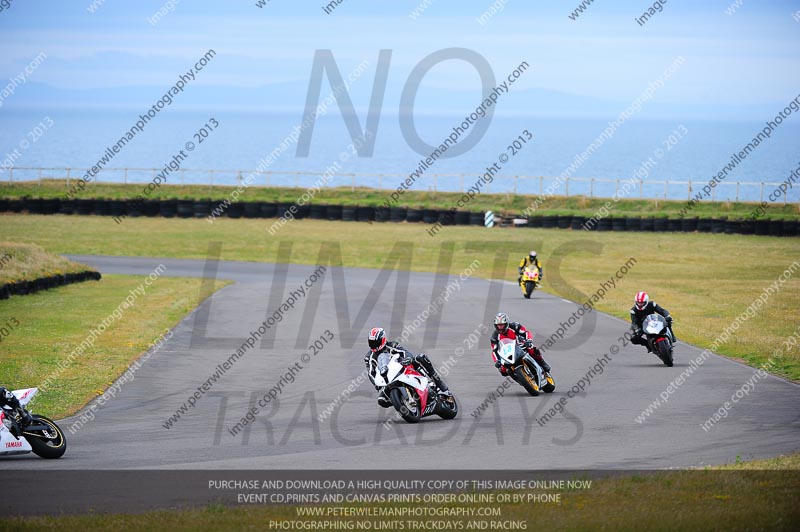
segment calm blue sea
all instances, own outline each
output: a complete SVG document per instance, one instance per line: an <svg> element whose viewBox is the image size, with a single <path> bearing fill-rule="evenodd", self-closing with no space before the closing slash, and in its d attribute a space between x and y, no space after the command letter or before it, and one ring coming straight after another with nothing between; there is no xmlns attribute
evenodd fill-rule
<svg viewBox="0 0 800 532"><path fill-rule="evenodd" d="M765 126L761 123L631 120L625 123L572 174L576 177L598 179L593 186L594 194L610 196L617 185L598 180L629 180L638 171L645 185L629 189L628 196L687 198L687 185L663 181L693 181L696 192ZM161 168L190 141L196 144L182 168L235 171L210 173L187 171L172 176L169 182L235 184L237 170L250 170L277 146L301 120L297 114L175 112L169 108L161 112L107 165L111 167ZM474 148L460 156L438 160L415 185L414 189L458 190L463 185L467 187L504 153L510 156L500 173L510 176L537 176L516 181L517 192L537 194L572 163L608 125L606 120L494 117L485 136ZM138 112L115 110L62 110L38 111L2 110L0 117L0 164L11 156L14 166L89 168L136 122ZM319 174L339 160L340 169L330 186L350 185L355 178L347 174L369 174L355 179L355 184L393 188L404 178L385 174L408 174L417 169L421 156L410 148L401 134L398 116L382 115L377 132L374 152L371 157L344 156L351 141L341 116L335 111L317 120L308 157L296 157L295 144L283 152L270 167L270 171L307 173L300 177L289 173L270 176L270 184L307 186L319 179ZM738 181L740 199L759 200L761 182L782 182L800 163L800 128L791 117L729 174L725 184L715 191L717 199L734 199ZM425 117L415 119L420 136L431 144L439 144L464 117L458 116ZM534 137L514 155L506 148L527 129ZM198 144L194 134L213 117L220 125ZM514 179L497 179L489 187L490 192L514 191ZM148 182L152 173L130 171L128 181ZM570 193L589 192L589 183L571 182ZM122 181L122 173L101 172L101 180ZM37 173L14 171L14 180L39 177ZM431 174L474 174L470 175L433 178ZM797 186L788 201L799 201ZM2 169L0 180L9 180L9 171ZM62 173L44 172L45 177L62 177ZM640 168L648 160L646 172ZM565 193L564 185L555 192ZM266 184L265 177L255 184Z"/></svg>

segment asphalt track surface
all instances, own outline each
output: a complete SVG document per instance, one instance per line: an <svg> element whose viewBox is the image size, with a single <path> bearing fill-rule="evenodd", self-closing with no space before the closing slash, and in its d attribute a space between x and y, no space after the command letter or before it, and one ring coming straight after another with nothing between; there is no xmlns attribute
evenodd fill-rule
<svg viewBox="0 0 800 532"><path fill-rule="evenodd" d="M376 307L358 316L381 270L330 268L276 327L273 346L259 344L238 361L168 430L163 424L276 307L315 270L312 266L221 261L217 277L236 281L215 293L175 327L171 339L145 362L114 398L96 410L96 417L71 435L68 429L78 416L60 421L70 443L66 456L55 462L28 455L0 459L13 469L523 469L646 469L697 466L768 457L800 449L800 386L772 376L760 380L709 432L700 427L754 375L754 369L713 354L642 424L635 419L703 351L680 342L675 349L676 366L668 368L639 346L622 346L619 338L629 325L620 319L595 312L583 317L547 355L558 385L554 394L533 398L514 382L478 419L470 415L503 381L490 360L487 331L473 347L465 338L499 308L533 328L539 344L578 308L578 304L541 292L524 301L516 285L469 278L441 310L436 341L423 325L405 344L411 351L426 351L437 366L465 346L446 379L458 400L461 412L453 422L430 417L413 426L400 421L385 428L384 422L396 414L377 406L373 386L364 381L332 417L320 422L318 417L363 370L366 335L371 326L391 323L392 312L402 305L394 277L378 286ZM205 261L144 258L75 256L106 274L148 275L160 263L166 266L165 276L204 276ZM327 328L337 338L308 362L296 376L241 434L234 436L228 431L286 372ZM443 288L434 274L410 273L403 321L411 322ZM567 393L612 346L620 347L612 360L580 395L567 398ZM565 396L566 408L541 427L535 420ZM352 331L341 331L342 298L346 298ZM284 291L271 288L275 276L286 279ZM317 315L303 320L304 308L315 305ZM301 330L307 330L311 341L296 341ZM390 338L399 335L401 330L389 330Z"/></svg>

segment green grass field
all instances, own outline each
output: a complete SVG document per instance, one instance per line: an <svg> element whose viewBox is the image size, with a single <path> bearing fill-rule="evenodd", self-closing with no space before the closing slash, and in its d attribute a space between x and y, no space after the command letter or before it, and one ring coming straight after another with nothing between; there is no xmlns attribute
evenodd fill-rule
<svg viewBox="0 0 800 532"><path fill-rule="evenodd" d="M265 230L271 220L221 219L211 223L203 219L136 218L119 225L106 217L4 215L0 219L6 241L33 242L58 253L167 257L205 259L210 241L222 241L222 260L277 261L280 242L290 243L293 251L286 261L314 265L320 260L321 250L340 249L342 266L379 268L400 253L409 258L408 268L413 271L438 271L440 252L452 245L453 257L446 271L457 275L476 257L482 263L475 275L486 278L515 279L518 259L532 248L539 250L545 264L545 290L575 301L583 301L632 257L638 261L597 306L601 310L626 320L634 293L643 289L675 315L675 327L680 340L706 347L800 256L798 239L739 235L663 233L648 235L625 233L587 233L567 230L482 228L459 226L446 227L434 238L425 233L426 224L373 224L303 220L292 221L271 238ZM743 324L719 352L756 366L765 363L782 342L797 331L797 315L797 296L800 292L800 274L790 277L764 308ZM800 356L795 350L776 361L772 372L800 381ZM536 330L534 310L530 324Z"/></svg>
<svg viewBox="0 0 800 532"><path fill-rule="evenodd" d="M60 256L49 253L37 245L25 243L0 242L0 285L20 281L28 281L44 277L95 270L89 266L77 263Z"/></svg>
<svg viewBox="0 0 800 532"><path fill-rule="evenodd" d="M686 205L685 201L622 198L614 204L610 216L648 216L679 217L680 212ZM339 187L323 189L315 196L314 202L321 203L349 205L380 206L388 199L390 192L366 188ZM528 192L520 190L520 194L480 194L471 201L468 209L475 211L490 210L518 214L526 210L538 198L538 181L535 189ZM570 214L591 217L609 200L605 198L573 197L551 197L532 213L542 215ZM0 198L54 198L63 196L67 190L65 180L45 180L41 182L28 182L0 183ZM163 185L147 196L151 199L226 199L236 187L192 185ZM689 216L706 218L725 217L732 219L746 219L758 205L754 203L736 202L704 202L696 203ZM460 197L461 193L407 191L398 206L422 208L450 209ZM99 183L90 182L76 198L132 199L142 194L143 185ZM294 204L307 190L303 188L254 187L248 188L240 198L242 202L262 201ZM781 204L769 206L762 218L768 219L800 219L800 203L785 205Z"/></svg>

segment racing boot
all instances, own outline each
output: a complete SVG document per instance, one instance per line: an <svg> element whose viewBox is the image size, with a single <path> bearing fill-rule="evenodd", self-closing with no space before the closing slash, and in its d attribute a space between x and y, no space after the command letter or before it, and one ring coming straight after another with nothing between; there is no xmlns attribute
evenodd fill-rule
<svg viewBox="0 0 800 532"><path fill-rule="evenodd" d="M378 395L377 400L379 405L383 408L388 408L392 406L391 402L386 396L383 389L378 390Z"/></svg>

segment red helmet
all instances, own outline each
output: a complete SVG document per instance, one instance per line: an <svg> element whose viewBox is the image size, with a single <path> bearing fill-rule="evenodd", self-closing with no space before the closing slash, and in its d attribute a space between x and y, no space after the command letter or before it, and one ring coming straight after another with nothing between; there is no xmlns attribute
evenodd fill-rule
<svg viewBox="0 0 800 532"><path fill-rule="evenodd" d="M368 343L370 348L373 353L380 351L384 348L387 342L387 338L384 329L379 327L371 328L368 338Z"/></svg>
<svg viewBox="0 0 800 532"><path fill-rule="evenodd" d="M641 291L636 294L634 302L636 309L642 310L648 305L649 301L649 297L647 293L643 291Z"/></svg>

